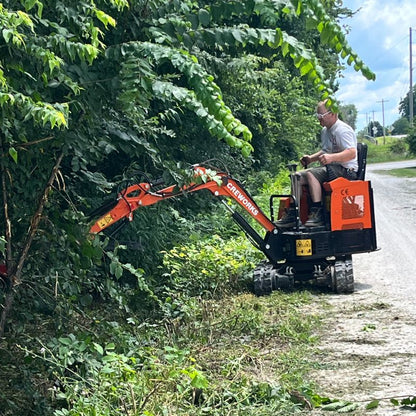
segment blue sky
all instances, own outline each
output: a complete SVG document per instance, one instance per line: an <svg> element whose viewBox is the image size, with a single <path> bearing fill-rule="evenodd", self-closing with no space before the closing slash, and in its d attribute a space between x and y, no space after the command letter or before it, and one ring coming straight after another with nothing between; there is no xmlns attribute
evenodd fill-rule
<svg viewBox="0 0 416 416"><path fill-rule="evenodd" d="M376 81L367 81L364 76L349 67L343 71L344 77L340 79L340 88L336 95L337 99L343 104L353 104L358 108L357 130L364 128L370 120L374 119L383 124L382 100L384 100L384 123L386 127L390 125L400 117L398 106L409 90L410 73L409 68L409 28L412 27L413 68L416 68L416 0L344 0L343 5L353 10L361 10L352 18L342 20L341 24L350 26L350 33L346 36L349 44L360 57L376 74ZM416 72L413 70L413 84L416 84Z"/></svg>

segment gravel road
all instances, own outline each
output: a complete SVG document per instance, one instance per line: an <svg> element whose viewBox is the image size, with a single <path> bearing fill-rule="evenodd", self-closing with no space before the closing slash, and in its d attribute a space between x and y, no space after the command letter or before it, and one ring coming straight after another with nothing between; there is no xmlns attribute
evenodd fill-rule
<svg viewBox="0 0 416 416"><path fill-rule="evenodd" d="M313 373L313 378L322 389L321 396L358 403L359 407L351 415L407 415L416 413L405 408L391 405L390 398L416 397L416 178L397 178L382 171L403 167L416 167L416 160L411 161L368 165L366 179L371 180L374 191L377 234L379 251L353 256L355 283L355 292L350 295L325 294L318 297L326 304L321 311L326 315L324 327L320 334L322 340L317 356L321 367ZM380 400L377 409L365 410L366 405L374 399ZM314 410L312 414L328 414L328 411Z"/></svg>

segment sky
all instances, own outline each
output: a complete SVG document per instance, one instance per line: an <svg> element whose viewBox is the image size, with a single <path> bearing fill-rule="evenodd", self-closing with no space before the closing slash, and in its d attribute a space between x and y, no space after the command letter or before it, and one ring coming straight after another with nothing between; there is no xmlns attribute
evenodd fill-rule
<svg viewBox="0 0 416 416"><path fill-rule="evenodd" d="M400 117L398 107L400 102L408 93L410 85L410 33L409 29L412 28L412 67L416 68L416 0L344 0L342 5L355 11L360 9L354 17L342 20L340 24L350 26L350 31L347 35L347 40L352 48L364 62L376 75L376 81L369 81L360 73L348 66L343 72L343 76L340 80L336 97L341 104L354 104L358 111L356 130L362 130L372 120L378 121L382 126L384 112L384 124L387 133L389 126ZM413 84L416 84L416 72L412 70Z"/></svg>

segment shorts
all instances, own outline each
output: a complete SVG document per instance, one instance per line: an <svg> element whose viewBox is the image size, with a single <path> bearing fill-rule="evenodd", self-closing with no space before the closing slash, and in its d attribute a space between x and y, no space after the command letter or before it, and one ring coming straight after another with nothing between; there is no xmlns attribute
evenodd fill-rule
<svg viewBox="0 0 416 416"><path fill-rule="evenodd" d="M310 171L316 178L320 183L331 181L339 177L343 177L349 180L357 180L357 172L351 169L348 169L339 164L330 164L325 166L307 169L306 171Z"/></svg>

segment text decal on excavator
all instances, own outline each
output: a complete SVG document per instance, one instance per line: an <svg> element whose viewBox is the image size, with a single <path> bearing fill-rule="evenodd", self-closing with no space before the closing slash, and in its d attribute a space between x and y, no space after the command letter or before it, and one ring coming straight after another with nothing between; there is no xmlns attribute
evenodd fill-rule
<svg viewBox="0 0 416 416"><path fill-rule="evenodd" d="M301 240L296 240L296 255L299 256L308 256L312 255L312 240L310 239L305 239Z"/></svg>
<svg viewBox="0 0 416 416"><path fill-rule="evenodd" d="M258 211L255 206L253 206L251 202L231 183L227 183L227 187L235 196L246 208L249 212L251 212L254 216L258 216Z"/></svg>

